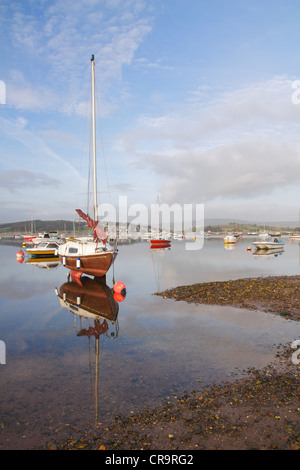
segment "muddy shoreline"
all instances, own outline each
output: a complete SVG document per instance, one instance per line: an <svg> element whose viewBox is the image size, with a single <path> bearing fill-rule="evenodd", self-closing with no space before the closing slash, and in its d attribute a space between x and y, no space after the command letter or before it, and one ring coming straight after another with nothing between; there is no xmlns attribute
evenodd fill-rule
<svg viewBox="0 0 300 470"><path fill-rule="evenodd" d="M190 303L202 304L227 305L253 310L259 310L279 315L296 321L300 321L300 276L272 276L268 277L263 277L249 278L226 281L219 281L193 284L185 286L181 286L154 294L167 298Z"/></svg>
<svg viewBox="0 0 300 470"><path fill-rule="evenodd" d="M300 450L299 354L291 345L279 345L273 363L261 370L250 369L244 372L243 378L224 382L188 392L178 396L174 393L159 406L152 409L145 408L133 414L115 416L109 425L98 423L96 427L86 432L70 429L70 437L46 443L44 448L50 450L100 450L104 451L133 450L168 450ZM189 302L227 305L264 311L283 316L288 320L300 321L300 276L265 277L224 282L215 282L182 286L155 294L167 298Z"/></svg>

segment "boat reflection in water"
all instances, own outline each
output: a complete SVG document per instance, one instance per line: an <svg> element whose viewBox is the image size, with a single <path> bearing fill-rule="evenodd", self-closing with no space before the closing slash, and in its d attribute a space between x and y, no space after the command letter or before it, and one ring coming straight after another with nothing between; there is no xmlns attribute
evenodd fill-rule
<svg viewBox="0 0 300 470"><path fill-rule="evenodd" d="M231 251L236 249L236 243L231 243L233 244L224 244L224 250L227 251Z"/></svg>
<svg viewBox="0 0 300 470"><path fill-rule="evenodd" d="M268 259L282 255L283 252L284 254L284 249L283 247L279 247L276 249L268 249L270 250L262 249L256 249L253 254L255 257L264 259Z"/></svg>
<svg viewBox="0 0 300 470"><path fill-rule="evenodd" d="M88 338L89 346L89 356L90 366L94 360L95 366L94 398L95 402L95 425L98 420L98 396L99 374L99 353L100 349L99 344L100 337L104 335L112 339L118 338L119 332L119 326L118 321L119 305L115 297L114 291L106 283L105 277L101 278L91 278L87 276L82 276L78 282L74 279L63 284L56 291L61 306L67 309L74 314L74 323L76 332L76 320L79 316L80 325L76 336ZM95 342L94 357L92 352L91 343L93 337Z"/></svg>
<svg viewBox="0 0 300 470"><path fill-rule="evenodd" d="M43 269L54 269L59 268L57 267L61 265L61 263L58 256L51 256L47 257L43 257L39 258L31 257L27 260L26 260L25 264L33 264L37 267Z"/></svg>

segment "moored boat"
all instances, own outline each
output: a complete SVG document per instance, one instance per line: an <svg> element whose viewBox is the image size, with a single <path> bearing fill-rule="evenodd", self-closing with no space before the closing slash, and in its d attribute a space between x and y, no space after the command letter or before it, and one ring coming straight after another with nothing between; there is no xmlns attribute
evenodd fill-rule
<svg viewBox="0 0 300 470"><path fill-rule="evenodd" d="M76 238L59 246L58 253L60 260L64 266L72 271L76 271L81 274L83 273L95 276L104 276L109 269L117 255L117 251L115 247L111 247L107 242L107 235L103 229L102 230L98 224L97 180L96 163L96 124L95 101L95 64L93 55L91 59L91 76L92 92L91 96L92 116L93 152L93 173L94 217L93 219L78 209L76 211L87 223L88 227L93 228L93 238L82 240Z"/></svg>
<svg viewBox="0 0 300 470"><path fill-rule="evenodd" d="M166 247L171 245L171 241L168 239L159 238L155 238L150 240L151 246L157 247L156 246L162 247Z"/></svg>
<svg viewBox="0 0 300 470"><path fill-rule="evenodd" d="M256 249L261 250L266 250L277 249L281 247L283 248L284 244L281 240L279 240L276 238L275 237L273 241L263 240L255 242L253 242L253 246L254 245Z"/></svg>
<svg viewBox="0 0 300 470"><path fill-rule="evenodd" d="M228 235L224 237L224 243L227 244L233 244L237 242L237 237L233 235Z"/></svg>
<svg viewBox="0 0 300 470"><path fill-rule="evenodd" d="M46 241L44 242L51 241L55 241L58 243L64 243L65 241L65 239L58 236L57 231L53 231L51 232L47 232L39 233L38 236L37 235L33 241L36 244Z"/></svg>
<svg viewBox="0 0 300 470"><path fill-rule="evenodd" d="M49 241L47 242L43 242L26 249L26 252L32 256L33 257L39 257L52 256L56 255L57 257L57 252L60 244L55 241Z"/></svg>

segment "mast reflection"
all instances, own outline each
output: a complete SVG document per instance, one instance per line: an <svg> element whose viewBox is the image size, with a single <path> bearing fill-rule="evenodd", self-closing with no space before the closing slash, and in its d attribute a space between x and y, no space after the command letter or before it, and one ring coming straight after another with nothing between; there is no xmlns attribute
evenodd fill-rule
<svg viewBox="0 0 300 470"><path fill-rule="evenodd" d="M88 338L89 348L89 358L91 378L92 380L92 370L91 366L94 360L95 364L94 398L95 404L95 426L98 421L99 365L100 355L100 349L99 345L100 337L104 335L112 339L118 338L119 332L119 325L118 321L119 305L114 296L114 291L106 283L105 277L101 278L92 278L85 276L81 276L80 281L73 277L63 284L56 291L61 306L68 309L74 316L74 327L78 337L84 337ZM79 317L80 322L79 329L76 326L76 321ZM94 337L94 353L91 343Z"/></svg>

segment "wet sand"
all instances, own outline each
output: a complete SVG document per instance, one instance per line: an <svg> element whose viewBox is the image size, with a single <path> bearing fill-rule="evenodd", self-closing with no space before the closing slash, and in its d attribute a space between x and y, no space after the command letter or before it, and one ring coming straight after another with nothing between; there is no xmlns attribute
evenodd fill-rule
<svg viewBox="0 0 300 470"><path fill-rule="evenodd" d="M300 450L300 425L299 374L300 344L295 350L289 345L278 345L276 356L273 363L261 370L250 369L244 372L243 378L224 382L196 390L188 391L179 397L174 393L159 406L153 409L144 408L139 412L116 416L109 425L98 424L95 428L83 433L79 430L70 429L68 438L46 443L45 448L51 450L82 450L86 449L99 450L217 450L248 450L252 449L267 450ZM215 282L178 287L156 294L164 297L190 302L230 305L251 309L256 309L283 316L289 320L300 321L300 276L281 276L222 282Z"/></svg>

